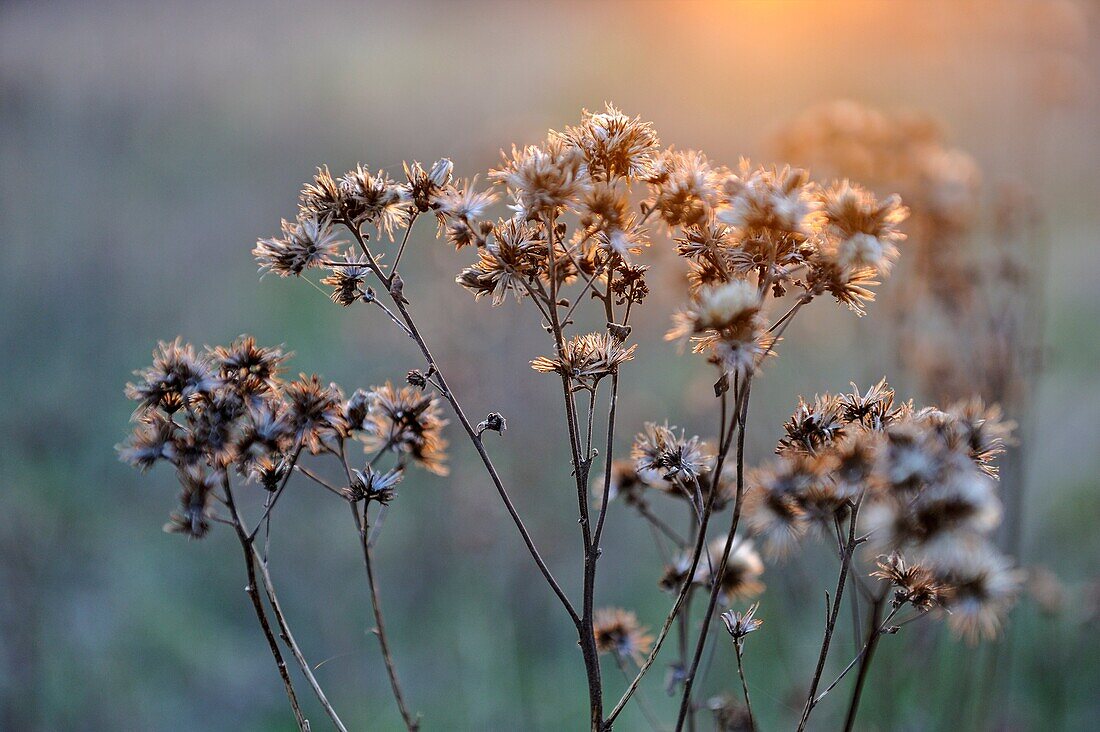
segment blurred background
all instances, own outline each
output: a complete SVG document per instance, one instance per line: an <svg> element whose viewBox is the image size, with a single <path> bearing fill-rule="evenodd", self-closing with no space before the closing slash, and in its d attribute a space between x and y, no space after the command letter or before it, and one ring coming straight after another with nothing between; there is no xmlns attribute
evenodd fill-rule
<svg viewBox="0 0 1100 732"><path fill-rule="evenodd" d="M396 379L422 364L414 346L372 309L341 309L304 282L259 279L249 249L295 212L298 187L323 162L339 173L359 162L399 174L401 160L452 157L458 176L473 175L497 164L501 147L532 142L608 101L654 122L664 144L698 148L722 163L778 160L783 129L807 109L842 98L891 113L914 109L939 121L945 143L968 153L981 171L983 205L994 207L1000 190L1019 191L1037 223L1020 253L1031 287L1004 305L1022 310L1043 368L1012 403L1025 442L1005 467L1021 508L1016 547L1023 565L1048 568L1048 595L1025 594L999 650L966 648L930 626L918 641L887 638L860 717L864 729L1093 729L1100 724L1097 561L1099 557L1100 287L1097 3L1053 0L662 2L188 2L6 2L0 5L0 430L0 729L284 730L294 722L245 595L239 548L224 526L199 543L160 531L178 489L168 470L144 478L116 460L132 408L121 390L160 338L220 345L245 332L296 352L290 371L316 372L350 390ZM430 729L578 729L585 723L584 676L572 629L536 573L473 453L452 425L452 475L409 474L377 549L384 603L407 693ZM578 593L580 549L557 391L526 364L549 347L529 307L489 308L451 283L472 257L434 240L425 225L402 267L414 311L471 416L501 411L510 429L488 441L521 513L567 591ZM345 508L307 484L293 484L273 523L272 565L292 627L338 711L356 729L400 729L371 627L358 544ZM918 353L894 347L887 290L862 321L823 301L789 329L782 353L754 389L748 441L751 464L766 460L798 396L888 376L902 394L926 402L938 396ZM829 577L800 563L767 567L766 624L746 660L763 728L790 728L820 641L820 601ZM677 271L652 278L653 295L637 319L638 358L624 373L619 448L649 419L665 419L713 438L710 372L659 339L685 289ZM597 603L634 608L647 626L660 624L671 600L657 589L661 563L645 525L621 506L612 506ZM732 653L721 647L698 698L735 688ZM661 662L641 688L657 715L674 719ZM300 695L317 730L326 720L304 686ZM815 722L830 730L839 712L825 704ZM646 728L634 707L622 717L622 729ZM608 662L609 699L623 688ZM995 223L974 236L987 242L999 236Z"/></svg>

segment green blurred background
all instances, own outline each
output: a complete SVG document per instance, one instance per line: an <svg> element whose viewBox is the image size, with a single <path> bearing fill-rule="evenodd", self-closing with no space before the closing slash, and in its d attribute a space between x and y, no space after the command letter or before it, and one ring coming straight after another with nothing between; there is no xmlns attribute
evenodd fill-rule
<svg viewBox="0 0 1100 732"><path fill-rule="evenodd" d="M338 308L306 283L259 279L249 249L295 210L297 189L319 163L341 172L358 162L399 172L401 160L451 156L461 177L485 171L507 144L533 142L607 100L653 121L664 142L701 149L729 165L741 155L767 161L776 128L810 105L845 97L884 109L915 108L937 115L993 182L1022 180L1037 196L1048 227L1045 358L1030 439L1023 561L1053 568L1066 589L1062 613L1044 616L1025 597L1009 631L1010 679L998 685L972 681L989 651L950 643L931 627L922 645L886 639L860 722L864 729L1093 729L1100 724L1100 656L1096 617L1098 540L1100 248L1096 4L1022 0L935 2L390 2L7 2L0 5L0 429L0 728L8 730L281 730L293 727L282 691L245 596L239 548L225 529L193 543L160 531L178 488L166 470L144 478L117 461L113 448L125 435L130 410L121 389L160 338L219 345L244 332L295 351L291 369L318 373L350 390L400 378L421 363L414 346L372 310ZM469 447L452 428L452 476L409 475L378 548L381 585L401 674L427 729L576 729L586 717L583 670L570 625L539 578ZM455 254L423 228L406 261L411 305L472 417L496 409L510 419L504 438L489 441L515 500L554 571L572 593L579 589L579 541L557 390L526 363L549 348L530 309L477 303L451 283L470 253ZM292 626L338 711L356 729L400 728L374 640L356 539L345 508L302 483L281 504L273 525L272 564ZM824 303L790 329L781 356L757 384L748 436L750 463L766 459L797 396L876 379L894 364L860 329L872 326ZM789 727L819 645L821 592L833 581L810 564L767 567L763 631L749 644L749 672L765 729ZM654 294L638 319L639 355L624 373L620 450L645 419L669 419L707 437L714 429L707 370L659 339L683 290L676 273L653 275ZM635 608L646 625L660 624L670 600L656 588L661 563L644 525L617 505L609 518L597 603ZM699 698L734 687L732 653L722 646ZM660 663L642 689L657 713L672 717ZM1081 72L1065 90L1046 64L1052 57ZM326 722L304 686L300 693L317 730ZM890 375L902 393L921 397L904 371ZM825 704L816 724L832 729L838 712ZM622 717L622 729L645 728L633 708ZM606 663L609 698L621 690L613 665Z"/></svg>

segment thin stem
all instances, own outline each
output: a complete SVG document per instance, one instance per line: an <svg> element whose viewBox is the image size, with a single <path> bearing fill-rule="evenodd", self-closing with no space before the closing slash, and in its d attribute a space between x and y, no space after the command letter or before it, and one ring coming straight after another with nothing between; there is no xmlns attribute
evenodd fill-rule
<svg viewBox="0 0 1100 732"><path fill-rule="evenodd" d="M407 226L392 266L390 268L390 273L388 285L392 283L393 278L397 272L398 265L404 252L414 224L419 215L418 211L414 212Z"/></svg>
<svg viewBox="0 0 1100 732"><path fill-rule="evenodd" d="M438 379L441 394L451 407L478 454L511 518L541 573L566 610L574 624L579 626L580 618L541 556L531 536L514 505L482 441L446 381L444 376L402 299L389 293L411 336L417 344L429 366L433 368ZM348 226L361 249L370 256L361 233L353 226ZM379 279L386 282L376 265L374 270Z"/></svg>
<svg viewBox="0 0 1100 732"><path fill-rule="evenodd" d="M901 607L900 604L898 608L894 608L891 612L877 627L873 627L869 629L870 635L857 654L844 669L814 700L815 705L819 703L831 690L836 687L864 656L864 655L872 645L878 642L876 636L883 634L891 621ZM881 604L878 611L881 613ZM912 620L919 616L915 616Z"/></svg>
<svg viewBox="0 0 1100 732"><path fill-rule="evenodd" d="M691 664L687 671L676 729L680 731L686 718L690 720L692 690L697 671L704 651L705 645L721 588L721 581L731 553L741 515L744 492L744 459L745 429L752 378L749 373L738 395L739 411L734 415L738 426L736 493L730 528L727 534L722 556L716 572L712 567L711 574L711 589ZM715 475L711 489L713 493L718 491L719 476Z"/></svg>
<svg viewBox="0 0 1100 732"><path fill-rule="evenodd" d="M392 692L405 725L409 732L416 732L420 724L418 716L411 713L407 706L390 649L373 566L373 552L367 535L369 502L364 502L362 520L360 518L356 503L349 503L363 552L369 592L376 626L374 632L378 639Z"/></svg>
<svg viewBox="0 0 1100 732"><path fill-rule="evenodd" d="M598 732L603 722L601 674L593 627L594 595L597 553L594 546L587 491L588 474L591 464L590 450L582 459L578 419L570 377L563 373L561 377L576 486L584 555L583 591L579 640L585 665L589 691L591 730ZM558 315L557 286L557 260L555 248L556 215L552 210L546 217L545 223L549 261L549 280L550 296L548 304L552 331L558 355L563 356L565 352L563 331Z"/></svg>
<svg viewBox="0 0 1100 732"><path fill-rule="evenodd" d="M248 534L247 539L249 543L252 543L281 496L285 491L301 453L303 447L299 441L293 452L286 474L281 484L274 495L268 503L255 528Z"/></svg>
<svg viewBox="0 0 1100 732"><path fill-rule="evenodd" d="M853 728L864 688L868 677L869 668L874 656L881 634L872 632L868 640L867 645L863 651L856 682L848 708L844 728L845 732L850 732ZM883 609L885 595L877 599L872 608L871 627L877 629Z"/></svg>
<svg viewBox="0 0 1100 732"><path fill-rule="evenodd" d="M856 538L855 531L861 499L857 499L851 510L849 519L848 542L841 556L841 565L830 614L828 616L818 660L802 715L797 728L799 732L804 730L814 706L817 689L821 679L839 613L848 572L856 545Z"/></svg>
<svg viewBox="0 0 1100 732"><path fill-rule="evenodd" d="M302 653L293 636L282 612L269 572L266 561L261 558L255 546L252 544L252 552L259 567L268 599L280 630L280 636L290 649L301 670L328 716L336 728L341 732L347 732L346 728L325 695L310 666Z"/></svg>
<svg viewBox="0 0 1100 732"><path fill-rule="evenodd" d="M259 594L251 541L238 513L227 475L222 477L222 482L226 504L230 510L232 517L232 524L235 530L244 555L248 581L246 590L252 603L255 614L267 641L281 678L299 730L303 732L308 732L309 724L301 710L288 669L269 622Z"/></svg>
<svg viewBox="0 0 1100 732"><path fill-rule="evenodd" d="M642 517L646 519L651 525L662 533L674 543L678 548L682 549L689 543L683 538L661 518L652 512L647 504L641 502L634 504L634 507Z"/></svg>
<svg viewBox="0 0 1100 732"><path fill-rule="evenodd" d="M642 695L638 694L638 704L651 728L656 732L660 732L662 729L660 722L652 711ZM613 653L617 665L627 682L632 678L622 658L617 654Z"/></svg>
<svg viewBox="0 0 1100 732"><path fill-rule="evenodd" d="M337 496L346 499L346 495L333 485L303 466L296 466L296 469L311 480Z"/></svg>
<svg viewBox="0 0 1100 732"><path fill-rule="evenodd" d="M646 660L639 669L638 673L604 721L604 730L609 730L614 721L637 690L641 680L653 664L676 618L688 595L701 556L706 543L706 531L713 509L713 504L718 491L710 490L702 523L699 528L689 567L676 599ZM721 447L715 469L715 480L721 474L725 459L731 446L734 432L733 417L724 443ZM725 433L725 426L721 431Z"/></svg>
<svg viewBox="0 0 1100 732"><path fill-rule="evenodd" d="M739 639L734 642L738 673L742 687L744 697L749 718L750 730L756 730L756 723L751 703L750 694L743 666L743 659L742 640Z"/></svg>
<svg viewBox="0 0 1100 732"><path fill-rule="evenodd" d="M606 452L604 457L605 465L604 483L600 506L593 541L598 557L600 552L600 544L609 502L609 496L612 471L612 464L614 432L616 416L618 389L618 372L612 374L609 409L607 424Z"/></svg>

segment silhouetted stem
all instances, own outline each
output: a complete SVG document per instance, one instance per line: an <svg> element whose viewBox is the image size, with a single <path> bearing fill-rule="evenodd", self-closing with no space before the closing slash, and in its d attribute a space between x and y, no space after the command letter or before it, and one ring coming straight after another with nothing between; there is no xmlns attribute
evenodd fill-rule
<svg viewBox="0 0 1100 732"><path fill-rule="evenodd" d="M296 642L283 615L266 563L253 545L252 552L260 569L267 596L280 630L280 636L290 649L301 670L328 716L336 728L342 732L347 732L346 728L325 695L312 670Z"/></svg>
<svg viewBox="0 0 1100 732"><path fill-rule="evenodd" d="M260 597L256 577L251 541L241 521L227 477L223 477L222 483L227 505L233 518L232 524L238 537L244 556L248 582L246 590L279 672L298 727L303 732L309 730L309 725L302 712L286 664L273 633Z"/></svg>
<svg viewBox="0 0 1100 732"><path fill-rule="evenodd" d="M539 553L530 534L512 502L504 485L484 446L482 439L468 419L463 409L447 383L444 376L401 297L390 292L390 296L404 323L410 336L417 344L430 369L435 371L441 394L451 407L482 461L513 522L519 531L528 550L545 579L566 610L574 624L579 627L580 619L572 605ZM360 247L373 263L373 258L368 249L361 233L356 227L348 225ZM390 282L374 263L371 268L382 283Z"/></svg>
<svg viewBox="0 0 1100 732"><path fill-rule="evenodd" d="M847 543L842 553L840 570L830 613L828 617L817 664L803 711L798 727L799 732L805 729L809 717L814 707L817 690L824 668L840 609L849 569L856 545L856 538L855 531L860 503L858 499L851 510Z"/></svg>
<svg viewBox="0 0 1100 732"><path fill-rule="evenodd" d="M750 695L743 667L743 657L742 640L738 639L735 643L735 651L738 673L742 687L744 697L749 718L750 730L756 730L756 724L751 702Z"/></svg>
<svg viewBox="0 0 1100 732"><path fill-rule="evenodd" d="M392 692L405 725L410 732L414 732L419 729L419 718L411 713L407 706L390 649L376 580L373 567L373 553L367 532L368 524L367 520L369 501L364 506L361 520L355 503L349 504L351 509L363 552L369 592L376 626L375 631L379 643Z"/></svg>

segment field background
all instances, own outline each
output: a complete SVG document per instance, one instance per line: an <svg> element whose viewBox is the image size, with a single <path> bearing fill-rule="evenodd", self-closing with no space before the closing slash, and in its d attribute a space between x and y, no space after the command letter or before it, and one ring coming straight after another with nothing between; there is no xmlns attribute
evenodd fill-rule
<svg viewBox="0 0 1100 732"><path fill-rule="evenodd" d="M609 100L654 122L663 140L733 165L740 154L768 162L775 129L807 106L845 97L884 109L912 108L935 113L994 183L1024 180L1039 198L1047 222L1046 357L1030 444L1024 561L1052 567L1067 588L1065 609L1051 618L1024 600L1009 635L1008 682L971 681L989 651L946 642L931 628L920 646L887 637L861 719L863 729L1094 729L1100 718L1100 650L1096 622L1100 452L1100 272L1099 5L1034 1L537 3L503 2L178 2L7 2L0 5L0 564L0 730L283 730L291 727L284 696L245 597L238 548L227 530L193 543L160 532L177 487L166 470L143 479L114 456L131 411L122 387L161 337L217 345L245 331L298 353L290 366L354 388L377 384L421 365L414 347L373 311L338 308L305 283L258 279L249 249L294 212L297 188L321 162L340 172L359 162L399 172L401 159L451 157L462 177L488 169L506 144L531 142ZM427 729L576 729L585 717L583 672L571 628L535 573L472 452L453 429L452 476L409 475L379 545L380 578L401 674ZM510 421L503 441L489 440L514 497L559 578L573 591L579 586L575 502L557 429L560 394L525 364L548 348L529 309L476 303L450 282L471 257L433 240L426 226L405 260L413 307L469 412L501 411ZM292 626L338 710L357 729L397 730L399 722L373 640L359 555L346 509L303 484L282 503L274 524L273 564ZM750 463L766 459L797 396L878 378L894 366L873 336L875 309L861 322L824 303L790 328L781 357L757 384L748 436ZM763 630L748 643L749 672L765 729L787 729L819 644L823 581L813 565L768 566ZM656 278L638 329L639 358L624 374L620 450L644 420L665 417L705 435L712 429L705 370L658 338L683 291L672 274ZM617 505L610 515L597 602L634 607L647 625L660 623L670 600L655 588L660 564L644 526ZM722 647L704 686L705 696L734 685L732 654ZM642 689L666 719L672 712L658 668ZM1049 71L1052 58L1080 72L1069 90ZM905 395L920 397L904 370L889 375ZM300 693L317 730L325 721L305 687ZM817 724L830 730L840 705L823 704ZM629 710L620 727L642 730L645 720ZM609 696L620 691L613 664L606 664Z"/></svg>

